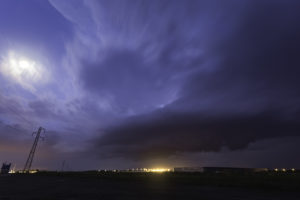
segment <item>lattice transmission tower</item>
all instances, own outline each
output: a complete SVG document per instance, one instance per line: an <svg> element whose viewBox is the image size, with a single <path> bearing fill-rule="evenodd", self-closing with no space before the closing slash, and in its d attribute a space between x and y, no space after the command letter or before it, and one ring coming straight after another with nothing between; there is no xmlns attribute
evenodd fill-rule
<svg viewBox="0 0 300 200"><path fill-rule="evenodd" d="M37 146L38 142L40 138L43 139L45 138L42 136L41 135L42 132L45 133L45 129L43 127L39 127L38 131L37 132L33 132L33 135L36 134L36 136L33 144L28 157L23 171L26 172L30 171L34 156Z"/></svg>

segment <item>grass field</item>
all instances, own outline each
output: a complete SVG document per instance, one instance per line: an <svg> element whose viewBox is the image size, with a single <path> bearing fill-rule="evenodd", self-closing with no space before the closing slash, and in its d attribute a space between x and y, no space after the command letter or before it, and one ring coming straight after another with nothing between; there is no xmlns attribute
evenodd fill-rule
<svg viewBox="0 0 300 200"><path fill-rule="evenodd" d="M62 173L54 172L41 172L34 174L16 174L0 176L0 199L40 199L44 200L61 199L246 199L259 199L263 200L268 199L272 200L287 199L300 199L300 173L263 173L241 174L219 174L197 173L123 173L104 172L100 173L91 171L89 172L66 172Z"/></svg>

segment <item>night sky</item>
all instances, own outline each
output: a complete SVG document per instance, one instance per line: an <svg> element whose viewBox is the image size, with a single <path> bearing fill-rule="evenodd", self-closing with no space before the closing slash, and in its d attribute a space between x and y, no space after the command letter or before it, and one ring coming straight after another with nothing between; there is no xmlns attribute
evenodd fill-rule
<svg viewBox="0 0 300 200"><path fill-rule="evenodd" d="M45 140L39 143L33 168L56 170L60 168L65 159L67 170L100 169L117 169L145 167L215 166L300 168L300 0L218 0L195 1L135 0L104 1L85 0L44 0L0 0L0 162L12 162L19 169L23 168L34 138L31 133L41 126L46 129Z"/></svg>

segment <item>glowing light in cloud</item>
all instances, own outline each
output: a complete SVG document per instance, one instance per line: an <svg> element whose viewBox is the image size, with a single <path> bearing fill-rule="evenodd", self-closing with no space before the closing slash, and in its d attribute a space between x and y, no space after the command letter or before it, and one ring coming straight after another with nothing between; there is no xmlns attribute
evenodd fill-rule
<svg viewBox="0 0 300 200"><path fill-rule="evenodd" d="M1 73L11 81L15 82L19 84L24 88L29 90L33 92L35 89L34 84L39 83L37 82L42 83L46 81L47 79L48 73L47 73L45 68L43 68L41 64L37 63L37 61L19 55L12 51L8 52L8 56L1 59L0 70Z"/></svg>

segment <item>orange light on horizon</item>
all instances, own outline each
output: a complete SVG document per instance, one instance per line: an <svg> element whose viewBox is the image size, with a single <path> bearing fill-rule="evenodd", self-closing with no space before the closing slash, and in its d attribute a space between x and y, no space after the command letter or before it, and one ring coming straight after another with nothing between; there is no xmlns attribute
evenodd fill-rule
<svg viewBox="0 0 300 200"><path fill-rule="evenodd" d="M151 169L147 169L147 172L155 172L159 173L166 172L170 172L171 170L167 168L153 168Z"/></svg>

